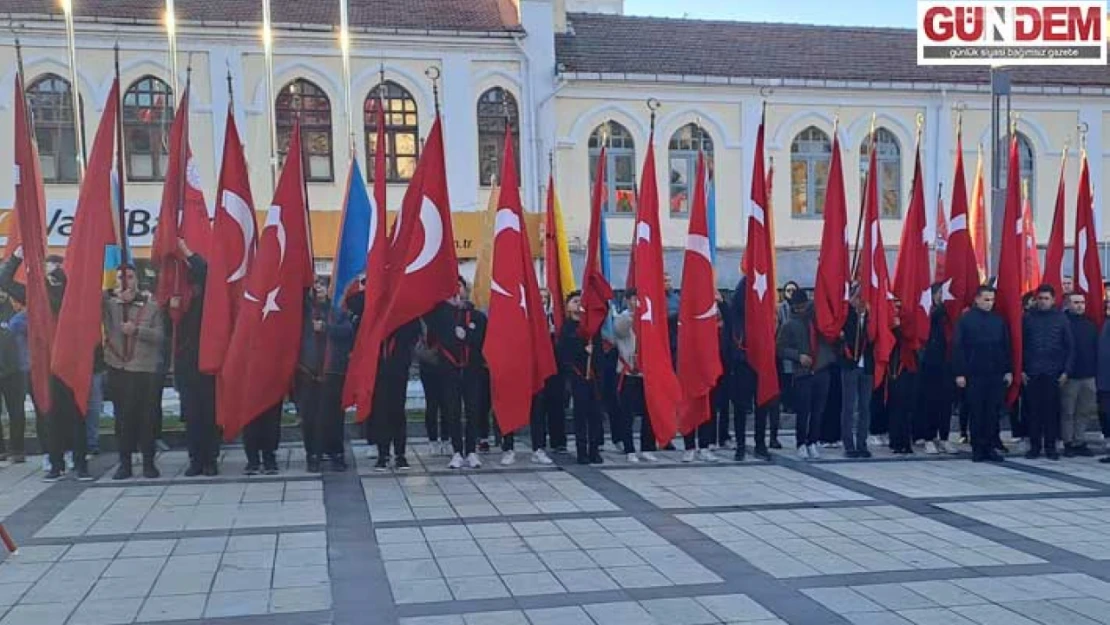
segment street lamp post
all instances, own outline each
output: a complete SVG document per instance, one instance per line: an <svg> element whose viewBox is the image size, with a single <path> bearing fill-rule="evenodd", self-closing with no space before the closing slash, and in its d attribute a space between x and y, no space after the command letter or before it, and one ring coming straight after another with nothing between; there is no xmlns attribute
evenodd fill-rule
<svg viewBox="0 0 1110 625"><path fill-rule="evenodd" d="M990 267L988 274L995 273L994 268L998 267L1002 237L1001 228L1003 223L1006 199L1006 181L1002 176L1002 166L1008 157L1010 138L1011 96L1011 79L1008 69L992 65L990 72L991 83L991 178L990 213L991 218Z"/></svg>

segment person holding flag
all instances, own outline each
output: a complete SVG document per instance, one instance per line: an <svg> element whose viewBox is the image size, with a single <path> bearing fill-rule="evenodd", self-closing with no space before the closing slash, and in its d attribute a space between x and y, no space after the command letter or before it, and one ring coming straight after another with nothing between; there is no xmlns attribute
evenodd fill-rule
<svg viewBox="0 0 1110 625"><path fill-rule="evenodd" d="M565 308L567 317L562 326L557 349L559 365L564 376L569 382L574 409L574 417L577 463L599 465L604 462L600 454L600 447L604 433L601 413L598 403L598 369L595 357L600 351L600 339L596 331L591 333L582 329L584 314L581 292L573 291L566 296Z"/></svg>

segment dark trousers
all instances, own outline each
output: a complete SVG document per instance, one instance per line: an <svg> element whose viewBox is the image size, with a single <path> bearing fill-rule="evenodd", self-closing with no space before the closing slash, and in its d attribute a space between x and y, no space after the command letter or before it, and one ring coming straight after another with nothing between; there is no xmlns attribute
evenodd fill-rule
<svg viewBox="0 0 1110 625"><path fill-rule="evenodd" d="M966 398L966 391L963 389L957 389L957 394L960 433L961 437L967 437L969 431L970 415Z"/></svg>
<svg viewBox="0 0 1110 625"><path fill-rule="evenodd" d="M1100 418L1100 425L1103 436L1110 439L1110 392L1102 391L1098 391L1097 396L1098 407Z"/></svg>
<svg viewBox="0 0 1110 625"><path fill-rule="evenodd" d="M47 437L51 467L59 471L64 471L64 453L67 448L72 448L75 467L78 471L86 470L86 458L87 439L85 422L76 405L72 391L56 377L51 376L51 395L52 405L48 417L48 430Z"/></svg>
<svg viewBox="0 0 1110 625"><path fill-rule="evenodd" d="M731 382L730 383L731 374L727 371L721 377L711 393L711 409L714 415L712 421L715 425L714 437L710 442L719 446L724 446L731 438L730 428L731 424L730 420L731 412L730 407L732 399L730 394Z"/></svg>
<svg viewBox="0 0 1110 625"><path fill-rule="evenodd" d="M219 455L219 441L215 416L215 377L192 371L177 373L177 383L180 394L182 416L185 422L187 446L191 463L201 466L215 464Z"/></svg>
<svg viewBox="0 0 1110 625"><path fill-rule="evenodd" d="M622 441L625 453L634 453L633 434L634 423L637 416L641 418L640 441L640 452L653 452L657 451L656 441L652 426L650 417L647 411L644 393L644 380L641 376L625 375L618 382L620 395L621 411L624 417Z"/></svg>
<svg viewBox="0 0 1110 625"><path fill-rule="evenodd" d="M545 428L552 449L565 449L567 445L566 420L566 379L558 373L547 379L541 394L539 402L543 417L542 422Z"/></svg>
<svg viewBox="0 0 1110 625"><path fill-rule="evenodd" d="M25 454L25 429L26 423L25 404L27 389L27 374L19 372L0 377L0 395L9 417L10 439L10 450L13 454L20 455ZM2 425L0 425L0 454L6 451Z"/></svg>
<svg viewBox="0 0 1110 625"><path fill-rule="evenodd" d="M305 450L307 457L318 457L326 454L332 457L342 456L344 452L343 446L345 413L342 407L342 390L346 376L328 374L319 379L305 372L298 372L296 388L297 406L301 421L302 435Z"/></svg>
<svg viewBox="0 0 1110 625"><path fill-rule="evenodd" d="M152 461L155 453L155 432L154 419L156 415L153 403L155 396L153 388L161 381L156 373L134 372L112 369L108 369L107 382L114 403L120 454L129 456L136 452L141 452L145 461Z"/></svg>
<svg viewBox="0 0 1110 625"><path fill-rule="evenodd" d="M829 371L825 369L812 374L800 375L794 375L794 401L797 418L796 432L797 446L813 444L818 442L821 418L824 412L830 381Z"/></svg>
<svg viewBox="0 0 1110 625"><path fill-rule="evenodd" d="M736 446L738 450L744 449L746 442L746 432L748 412L754 410L754 448L761 450L766 448L765 434L768 419L769 405L761 407L755 406L757 393L758 375L747 362L738 362L732 368L729 384L735 425Z"/></svg>
<svg viewBox="0 0 1110 625"><path fill-rule="evenodd" d="M280 435L282 407L282 402L279 403L265 411L249 423L243 430L243 442L248 464L257 465L261 462L273 462L275 458L275 453L280 442Z"/></svg>
<svg viewBox="0 0 1110 625"><path fill-rule="evenodd" d="M443 395L441 387L440 380L442 374L440 368L430 365L421 365L419 369L421 382L424 390L425 402L425 421L426 433L430 442L448 439L448 427L446 421L446 413L441 401Z"/></svg>
<svg viewBox="0 0 1110 625"><path fill-rule="evenodd" d="M616 371L618 356L616 347L607 351L603 351L600 356L600 365L596 368L599 372L597 383L600 390L600 396L603 402L599 409L603 409L608 416L610 432L610 439L614 446L623 446L627 418L623 412L618 383L618 375ZM634 451L630 449L626 451Z"/></svg>
<svg viewBox="0 0 1110 625"><path fill-rule="evenodd" d="M533 452L542 449L547 445L548 427L546 409L544 402L544 391L542 390L532 398L530 413L530 422L529 427L531 447ZM515 433L509 433L502 436L502 451L515 450Z"/></svg>
<svg viewBox="0 0 1110 625"><path fill-rule="evenodd" d="M473 419L467 418L464 426L463 422L462 399L464 371L449 365L442 365L437 368L438 381L440 393L440 406L444 413L444 420L447 426L447 434L452 444L454 453L465 455L476 451L476 428Z"/></svg>
<svg viewBox="0 0 1110 625"><path fill-rule="evenodd" d="M684 450L702 449L706 449L712 444L716 444L717 440L717 419L713 412L712 405L711 405L710 419L702 424L689 434L684 435Z"/></svg>
<svg viewBox="0 0 1110 625"><path fill-rule="evenodd" d="M465 407L464 411L468 426L474 428L477 439L484 440L490 438L491 428L490 420L491 404L490 371L484 366L472 366L464 369L462 376L462 396Z"/></svg>
<svg viewBox="0 0 1110 625"><path fill-rule="evenodd" d="M1025 388L1025 400L1028 405L1028 417L1027 430L1029 438L1030 451L1039 453L1042 449L1046 452L1055 452L1060 435L1060 388L1057 376L1047 375L1030 376Z"/></svg>
<svg viewBox="0 0 1110 625"><path fill-rule="evenodd" d="M840 373L841 391L841 434L845 452L858 452L867 451L867 440L871 418L871 404L870 399L872 394L874 375L857 366L850 369L842 369Z"/></svg>
<svg viewBox="0 0 1110 625"><path fill-rule="evenodd" d="M969 430L974 458L983 458L990 454L999 435L999 415L1006 389L1000 375L980 376L971 375L966 378L967 384L964 390L964 401L967 407L969 418Z"/></svg>
<svg viewBox="0 0 1110 625"><path fill-rule="evenodd" d="M883 380L878 387L873 390L871 396L871 421L869 429L869 434L875 436L885 435L889 433L889 380Z"/></svg>
<svg viewBox="0 0 1110 625"><path fill-rule="evenodd" d="M588 460L597 454L604 436L601 412L598 403L596 381L586 379L577 375L571 375L570 383L573 405L573 413L576 443L577 460Z"/></svg>
<svg viewBox="0 0 1110 625"><path fill-rule="evenodd" d="M888 424L891 450L910 450L912 446L916 395L917 374L905 371L889 380Z"/></svg>
<svg viewBox="0 0 1110 625"><path fill-rule="evenodd" d="M1009 410L1009 418L1011 429L1011 436L1018 439L1027 437L1029 435L1028 430L1030 403L1025 397L1025 389L1023 389L1019 398Z"/></svg>
<svg viewBox="0 0 1110 625"><path fill-rule="evenodd" d="M924 440L936 440L945 441L949 440L952 415L952 407L954 392L954 382L950 372L943 368L929 368L922 371L922 383L919 390L917 404L924 407L922 422L922 433Z"/></svg>
<svg viewBox="0 0 1110 625"><path fill-rule="evenodd" d="M387 371L383 368L380 372L376 384L373 401L371 421L376 443L379 451L379 459L391 457L391 447L394 456L399 458L406 456L407 424L407 416L405 410L408 377L407 368L397 371Z"/></svg>

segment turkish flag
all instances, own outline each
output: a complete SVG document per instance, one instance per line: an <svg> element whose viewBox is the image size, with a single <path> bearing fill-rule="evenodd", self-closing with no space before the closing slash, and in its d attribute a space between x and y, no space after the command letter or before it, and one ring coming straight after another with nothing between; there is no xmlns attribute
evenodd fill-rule
<svg viewBox="0 0 1110 625"><path fill-rule="evenodd" d="M170 314L175 323L179 321L190 304L192 290L188 283L186 262L178 252L178 239L183 238L191 250L207 260L211 226L200 183L199 174L193 161L189 140L189 86L187 85L171 127L167 170L164 184L158 223L151 252L151 259L158 271L158 276L155 294L159 305ZM180 306L171 309L170 300L174 297L180 298Z"/></svg>
<svg viewBox="0 0 1110 625"><path fill-rule="evenodd" d="M14 180L15 184L14 208L11 214L14 221L9 236L9 248L13 239L21 247L24 261L20 268L26 271L26 305L28 320L28 332L27 341L31 367L31 392L39 409L47 413L51 407L51 396L49 390L51 353L55 330L55 320L46 289L44 270L45 262L45 194L37 150L32 135L21 75L17 74L15 80Z"/></svg>
<svg viewBox="0 0 1110 625"><path fill-rule="evenodd" d="M879 219L876 150L875 136L872 131L869 167L864 202L864 232L859 271L860 297L866 303L870 321L867 326L868 336L874 346L875 371L874 376L874 387L878 388L883 382L895 341L892 329L894 322L894 313L890 298L890 279ZM903 306L913 306L914 301L903 302ZM921 238L919 230L917 237Z"/></svg>
<svg viewBox="0 0 1110 625"><path fill-rule="evenodd" d="M745 348L749 364L757 375L756 405L763 407L780 394L776 357L776 315L774 267L773 217L769 202L770 194L769 176L764 175L764 154L765 120L761 119L757 137L753 167L750 212L748 217L747 238L748 264L745 275L744 323Z"/></svg>
<svg viewBox="0 0 1110 625"><path fill-rule="evenodd" d="M105 248L117 242L112 207L112 175L119 109L119 83L114 80L92 146L84 179L81 186L64 265L67 282L51 352L51 371L72 391L80 414L86 414L93 370L95 350L102 340L102 290Z"/></svg>
<svg viewBox="0 0 1110 625"><path fill-rule="evenodd" d="M1006 323L1010 334L1013 379L1006 400L1011 405L1018 397L1023 366L1022 323L1023 313L1022 298L1023 264L1022 259L1024 242L1022 221L1021 191L1017 139L1016 133L1010 141L1008 175L1004 216L1000 229L1001 245L997 282L996 310Z"/></svg>
<svg viewBox="0 0 1110 625"><path fill-rule="evenodd" d="M1058 295L1063 295L1063 260L1065 252L1064 234L1065 208L1065 190L1066 152L1061 166L1052 225L1047 243L1043 276L1043 282L1053 286Z"/></svg>
<svg viewBox="0 0 1110 625"><path fill-rule="evenodd" d="M365 294L367 298L377 297L382 291L382 286L386 278L386 264L389 252L389 241L387 237L387 191L386 132L377 132L376 137L373 169L372 218L366 271L367 281L367 289ZM379 100L375 105L376 128L382 129L386 127L384 104ZM375 310L376 303L364 302L364 311Z"/></svg>
<svg viewBox="0 0 1110 625"><path fill-rule="evenodd" d="M953 181L948 240L946 251L944 272L939 280L942 284L942 297L947 315L946 336L951 339L957 321L964 311L973 304L975 294L981 283L981 276L969 229L968 200L962 155L962 139L958 132L956 144L956 160Z"/></svg>
<svg viewBox="0 0 1110 625"><path fill-rule="evenodd" d="M688 434L711 418L710 395L723 373L719 356L720 348L719 313L709 237L705 179L706 173L704 154L699 151L683 268L678 330L677 372L683 395L679 426L680 433Z"/></svg>
<svg viewBox="0 0 1110 625"><path fill-rule="evenodd" d="M225 360L218 382L217 415L226 440L232 440L248 424L266 410L281 402L290 389L299 355L306 290L313 284L314 276L311 270L311 251L307 226L308 207L300 145L300 120L294 123L289 149L266 221L260 234L255 260L250 269Z"/></svg>
<svg viewBox="0 0 1110 625"><path fill-rule="evenodd" d="M508 435L529 424L533 397L543 389L545 381L557 372L554 357L525 225L512 146L512 137L507 128L500 180L501 186L493 236L491 291L488 315L489 330L482 349L489 367L493 409L501 432Z"/></svg>
<svg viewBox="0 0 1110 625"><path fill-rule="evenodd" d="M634 323L638 360L643 374L646 409L658 444L663 447L672 439L677 430L677 414L682 391L674 370L670 350L667 302L664 289L664 276L654 144L651 136L643 170L641 191L635 226L635 282L641 309L634 311Z"/></svg>
<svg viewBox="0 0 1110 625"><path fill-rule="evenodd" d="M834 128L833 152L828 177L821 244L818 263L814 296L814 302L817 330L830 342L838 339L847 318L849 299L849 266L847 209L838 130Z"/></svg>
<svg viewBox="0 0 1110 625"><path fill-rule="evenodd" d="M1100 329L1103 323L1105 294L1103 278L1098 251L1097 232L1087 154L1085 149L1082 154L1080 178L1076 207L1075 260L1075 292L1085 294L1087 303L1086 314Z"/></svg>
<svg viewBox="0 0 1110 625"><path fill-rule="evenodd" d="M1036 239L1031 202L1026 187L1024 191L1022 227L1023 247L1023 276L1022 287L1023 293L1033 292L1041 283L1041 269ZM1061 296L1059 288L1056 293Z"/></svg>
<svg viewBox="0 0 1110 625"><path fill-rule="evenodd" d="M938 192L937 200L936 229L934 241L935 260L934 273L934 282L940 283L944 280L948 234L947 218L945 214L945 209L942 195Z"/></svg>
<svg viewBox="0 0 1110 625"><path fill-rule="evenodd" d="M590 222L587 244L586 261L582 283L582 295L581 299L582 311L579 332L583 338L590 339L598 333L609 313L609 303L613 298L612 289L601 268L601 230L603 218L602 207L605 195L606 150L603 146L599 157L592 195Z"/></svg>
<svg viewBox="0 0 1110 625"><path fill-rule="evenodd" d="M930 332L930 320L929 315L932 304L929 263L927 223L920 152L920 142L918 142L915 159L914 176L911 189L910 205L904 221L894 279L894 294L902 303L900 315L901 338L903 342L901 353L902 362L911 371L917 371L916 353L927 343Z"/></svg>
<svg viewBox="0 0 1110 625"><path fill-rule="evenodd" d="M223 365L249 273L256 251L258 239L253 198L250 187L249 171L233 113L229 107L227 116L223 157L216 200L216 212L208 260L199 350L199 369L208 374L217 374Z"/></svg>
<svg viewBox="0 0 1110 625"><path fill-rule="evenodd" d="M343 406L357 406L356 418L361 423L369 417L382 342L399 327L427 313L439 303L451 298L457 291L458 263L455 251L446 176L441 120L437 117L429 135L417 168L406 192L398 218L393 224L380 293L367 301L367 309L359 328L351 358L343 394Z"/></svg>

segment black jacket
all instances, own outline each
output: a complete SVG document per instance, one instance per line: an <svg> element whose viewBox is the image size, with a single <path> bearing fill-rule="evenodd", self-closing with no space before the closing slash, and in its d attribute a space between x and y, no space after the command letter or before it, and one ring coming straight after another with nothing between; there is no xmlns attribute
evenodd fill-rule
<svg viewBox="0 0 1110 625"><path fill-rule="evenodd" d="M792 312L789 320L780 328L777 338L777 354L780 360L792 362L795 377L809 375L825 369L834 364L837 359L835 349L815 330L814 309L811 303L803 313ZM801 355L809 356L813 362L810 368L806 368L801 365Z"/></svg>
<svg viewBox="0 0 1110 625"><path fill-rule="evenodd" d="M0 378L22 372L19 340L15 332L9 328L8 322L15 314L10 302L6 300L0 304Z"/></svg>
<svg viewBox="0 0 1110 625"><path fill-rule="evenodd" d="M194 253L186 259L186 274L191 290L191 298L188 306L177 325L174 338L175 345L174 364L175 375L183 375L197 372L199 365L199 351L206 278L208 269L207 262L199 255Z"/></svg>
<svg viewBox="0 0 1110 625"><path fill-rule="evenodd" d="M839 363L842 369L849 370L858 368L860 357L863 357L863 370L865 374L874 374L875 368L873 343L867 335L869 318L865 315L861 318L854 307L850 306L843 330L843 344L839 354Z"/></svg>
<svg viewBox="0 0 1110 625"><path fill-rule="evenodd" d="M743 347L745 338L746 324L745 318L746 294L746 278L742 277L738 283L733 295L731 302L728 306L721 309L725 324L729 331L727 340L731 366L735 367L747 362L747 356L746 351Z"/></svg>
<svg viewBox="0 0 1110 625"><path fill-rule="evenodd" d="M1069 378L1076 379L1094 378L1098 370L1098 345L1099 337L1098 330L1093 322L1087 316L1075 315L1069 312L1067 314L1074 343L1072 365L1067 371Z"/></svg>
<svg viewBox="0 0 1110 625"><path fill-rule="evenodd" d="M599 362L601 358L600 339L595 336L593 340L594 353L596 357L591 359L586 349L588 342L579 335L579 322L568 318L564 323L558 340L557 349L558 362L560 371L570 379L570 375L580 379L589 377L595 380Z"/></svg>
<svg viewBox="0 0 1110 625"><path fill-rule="evenodd" d="M427 341L429 346L439 354L439 362L460 369L475 366L486 366L482 351L487 325L486 315L470 306L458 307L443 301L424 317L428 332Z"/></svg>
<svg viewBox="0 0 1110 625"><path fill-rule="evenodd" d="M923 368L932 371L937 371L947 369L949 363L948 352L947 325L947 312L945 306L936 306L930 315L930 333L922 355L922 362Z"/></svg>
<svg viewBox="0 0 1110 625"><path fill-rule="evenodd" d="M381 376L394 380L402 379L407 380L413 359L414 351L422 331L420 319L414 319L396 330L388 337L382 347L380 365L379 369Z"/></svg>
<svg viewBox="0 0 1110 625"><path fill-rule="evenodd" d="M987 376L998 376L999 378L1012 371L1010 340L1009 332L1002 318L995 314L973 307L962 315L956 327L952 348L952 368L954 377Z"/></svg>
<svg viewBox="0 0 1110 625"><path fill-rule="evenodd" d="M1046 311L1035 309L1026 312L1023 318L1022 330L1023 334L1023 372L1030 376L1045 376L1058 377L1072 368L1074 345L1070 326L1064 313L1056 308Z"/></svg>

